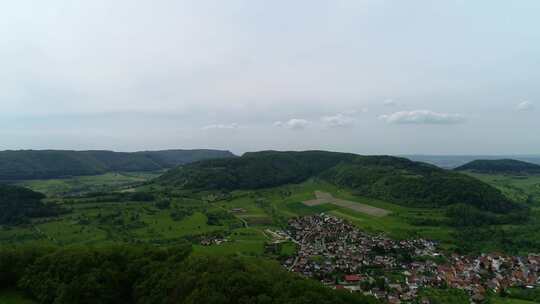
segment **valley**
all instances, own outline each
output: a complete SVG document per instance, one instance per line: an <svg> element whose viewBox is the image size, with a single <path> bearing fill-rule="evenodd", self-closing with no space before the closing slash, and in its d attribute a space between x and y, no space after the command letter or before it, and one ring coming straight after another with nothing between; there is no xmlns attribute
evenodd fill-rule
<svg viewBox="0 0 540 304"><path fill-rule="evenodd" d="M257 156L250 155L248 172L232 167L228 173L239 171L239 177L228 176L229 182L219 177L226 172L220 169L209 175L200 172L198 167L217 163L219 168L229 161L243 166L242 158L223 161L213 160L180 167L164 174L160 172L122 172L69 178L20 181L16 184L45 194L44 204L58 209L57 215L28 218L18 225L0 225L0 242L3 246L17 248L33 246L68 248L106 248L123 244L127 246L156 246L161 247L180 246L188 242L195 256L235 256L243 259L272 260L283 264L285 269L298 269L300 260L293 260L306 248L303 240L295 238L291 231L291 221L323 215L344 221L368 236L388 238L392 242L414 242L424 240L446 257L456 253L464 257L502 251L506 254L526 256L540 251L540 211L538 207L539 178L534 175L520 176L472 173L447 173L436 168L389 158L353 160L350 155L330 155L329 167L313 170L303 164L302 154L294 154L293 166L298 166L301 179L290 173L281 181L259 186L258 181L243 181L251 171L253 176L270 175L276 165L283 160L292 162L288 155L278 155L277 161L269 152L262 154L263 163L257 164ZM477 200L471 205L453 203L454 191L442 197L446 202L429 205L409 201L417 193L408 191L408 196L395 196L399 193L387 186L374 185L366 190L351 185L361 178L364 188L375 175L377 181L388 178L385 172L393 172L391 181L424 187L418 183L420 174L425 174L425 179L451 179L472 188L464 191L473 191L477 184L484 193L482 197L499 202L498 208L486 207ZM445 298L448 294L439 294L440 283L429 283L413 293L388 293L373 286L366 290L385 302L401 296L413 300L425 294L435 298ZM235 186L228 189L192 186L183 182L171 182L171 178L180 172L184 181L190 175L189 179L197 181L194 185L213 185L196 180L202 178L229 185L233 182L248 186ZM402 272L370 272L370 280L385 279L386 288L399 284ZM346 284L345 275L365 272L344 269L328 273L321 279L342 282L346 286L360 286ZM494 302L514 301L481 293L484 298L493 298ZM303 257L321 263L318 254ZM326 158L326 154L316 152L308 157ZM534 295L518 297L523 300L536 299ZM502 200L496 193L495 187L505 196ZM386 252L383 248L382 256L395 253ZM475 295L466 291L465 298ZM402 177L394 174L397 167ZM380 188L390 192L379 194ZM510 209L501 213L499 208ZM398 248L397 254L406 252ZM345 165L352 160L351 168ZM210 172L215 169L203 168ZM417 255L414 259L425 258Z"/></svg>

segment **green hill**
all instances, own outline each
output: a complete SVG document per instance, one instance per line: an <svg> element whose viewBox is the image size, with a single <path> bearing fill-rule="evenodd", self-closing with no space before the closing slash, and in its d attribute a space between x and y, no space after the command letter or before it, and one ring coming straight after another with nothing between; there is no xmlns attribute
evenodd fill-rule
<svg viewBox="0 0 540 304"><path fill-rule="evenodd" d="M171 168L180 165L200 160L224 157L235 157L231 152L215 150L179 150L151 151L128 153L124 153L109 151L77 151L55 150L22 150L18 151L0 151L0 180L11 180L38 179L101 174L112 171L123 171L127 172L140 171L154 171Z"/></svg>
<svg viewBox="0 0 540 304"><path fill-rule="evenodd" d="M278 186L289 183L299 183L328 169L343 161L350 161L356 156L352 154L336 153L321 151L291 152L264 151L253 153L246 153L241 158L207 160L187 165L170 171L159 178L158 183L177 186L189 189L200 189L205 190L224 189L228 190L243 189L255 189Z"/></svg>
<svg viewBox="0 0 540 304"><path fill-rule="evenodd" d="M540 165L535 164L517 160L509 159L501 159L497 160L476 160L468 163L455 169L457 171L469 171L481 173L489 173L518 174L540 174Z"/></svg>
<svg viewBox="0 0 540 304"><path fill-rule="evenodd" d="M388 201L408 206L429 207L437 207L455 204L467 204L483 210L498 212L507 212L516 206L511 202L497 189L475 178L462 174L442 169L435 166L406 159L387 156L359 156L350 163L343 163L323 173L324 179L343 187L353 189L356 194L364 196Z"/></svg>
<svg viewBox="0 0 540 304"><path fill-rule="evenodd" d="M59 210L54 206L46 205L41 202L45 197L43 194L21 187L0 184L0 211L0 225L10 225L23 223L29 218L50 216L57 215Z"/></svg>
<svg viewBox="0 0 540 304"><path fill-rule="evenodd" d="M239 158L202 161L180 167L170 171L156 180L158 184L181 187L185 189L212 190L256 189L283 185L289 183L298 183L313 177L318 177L331 183L351 190L359 195L409 206L436 207L461 203L471 205L483 210L498 212L509 211L517 206L510 201L497 189L475 178L462 174L438 168L434 166L401 158L386 156L368 156L320 151L286 152L264 151L266 152L249 153Z"/></svg>

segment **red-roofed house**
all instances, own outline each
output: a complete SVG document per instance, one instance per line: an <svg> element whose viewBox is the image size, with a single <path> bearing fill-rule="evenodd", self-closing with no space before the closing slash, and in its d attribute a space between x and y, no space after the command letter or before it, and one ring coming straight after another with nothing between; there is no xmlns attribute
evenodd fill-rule
<svg viewBox="0 0 540 304"><path fill-rule="evenodd" d="M361 279L362 278L358 275L345 275L345 281L349 283L356 283L360 281Z"/></svg>

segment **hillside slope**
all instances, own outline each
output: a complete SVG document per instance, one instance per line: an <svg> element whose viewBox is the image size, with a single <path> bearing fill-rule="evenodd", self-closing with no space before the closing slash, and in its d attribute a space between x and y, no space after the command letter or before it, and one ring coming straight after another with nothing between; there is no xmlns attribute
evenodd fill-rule
<svg viewBox="0 0 540 304"><path fill-rule="evenodd" d="M410 206L437 207L460 203L472 205L483 210L498 212L509 211L517 206L510 201L497 189L475 178L462 174L438 168L434 166L401 158L386 156L362 156L351 154L317 151L295 152L285 152L265 151L267 152L249 153L239 158L201 161L171 170L156 180L158 184L180 187L185 189L214 190L256 189L283 185L289 183L298 183L313 177L319 177L333 184L346 188L360 195Z"/></svg>
<svg viewBox="0 0 540 304"><path fill-rule="evenodd" d="M540 165L512 159L501 159L497 160L476 160L468 163L455 169L457 171L469 171L481 173L486 173L519 174L540 174Z"/></svg>
<svg viewBox="0 0 540 304"><path fill-rule="evenodd" d="M16 180L50 178L101 174L112 171L153 171L165 169L200 160L223 157L235 157L231 152L215 150L175 150L126 153L107 151L78 151L56 150L22 150L18 151L0 151L0 180Z"/></svg>

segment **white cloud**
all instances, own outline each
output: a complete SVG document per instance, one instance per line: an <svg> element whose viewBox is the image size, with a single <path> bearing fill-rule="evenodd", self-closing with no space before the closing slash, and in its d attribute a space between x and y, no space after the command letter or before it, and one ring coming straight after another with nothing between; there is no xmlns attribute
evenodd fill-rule
<svg viewBox="0 0 540 304"><path fill-rule="evenodd" d="M384 119L387 123L400 124L455 124L460 123L465 121L465 117L460 114L439 113L428 110L416 110L412 111L402 111L380 116L380 119Z"/></svg>
<svg viewBox="0 0 540 304"><path fill-rule="evenodd" d="M279 121L274 122L273 126L280 127L284 127L289 129L298 130L306 128L309 124L310 122L304 119L294 118L285 122Z"/></svg>
<svg viewBox="0 0 540 304"><path fill-rule="evenodd" d="M353 124L355 119L347 115L341 113L335 115L322 117L321 120L326 126L334 128L335 127L347 127Z"/></svg>
<svg viewBox="0 0 540 304"><path fill-rule="evenodd" d="M387 99L383 101L383 105L386 106L397 106L397 102L392 99Z"/></svg>
<svg viewBox="0 0 540 304"><path fill-rule="evenodd" d="M230 124L214 124L205 126L202 128L203 130L220 129L236 129L240 126L236 123L232 123Z"/></svg>
<svg viewBox="0 0 540 304"><path fill-rule="evenodd" d="M517 110L522 111L529 111L534 110L534 104L532 102L528 101L523 101L517 105Z"/></svg>
<svg viewBox="0 0 540 304"><path fill-rule="evenodd" d="M367 108L363 108L359 109L352 109L341 112L341 114L346 115L354 115L362 113L366 113L370 110Z"/></svg>

